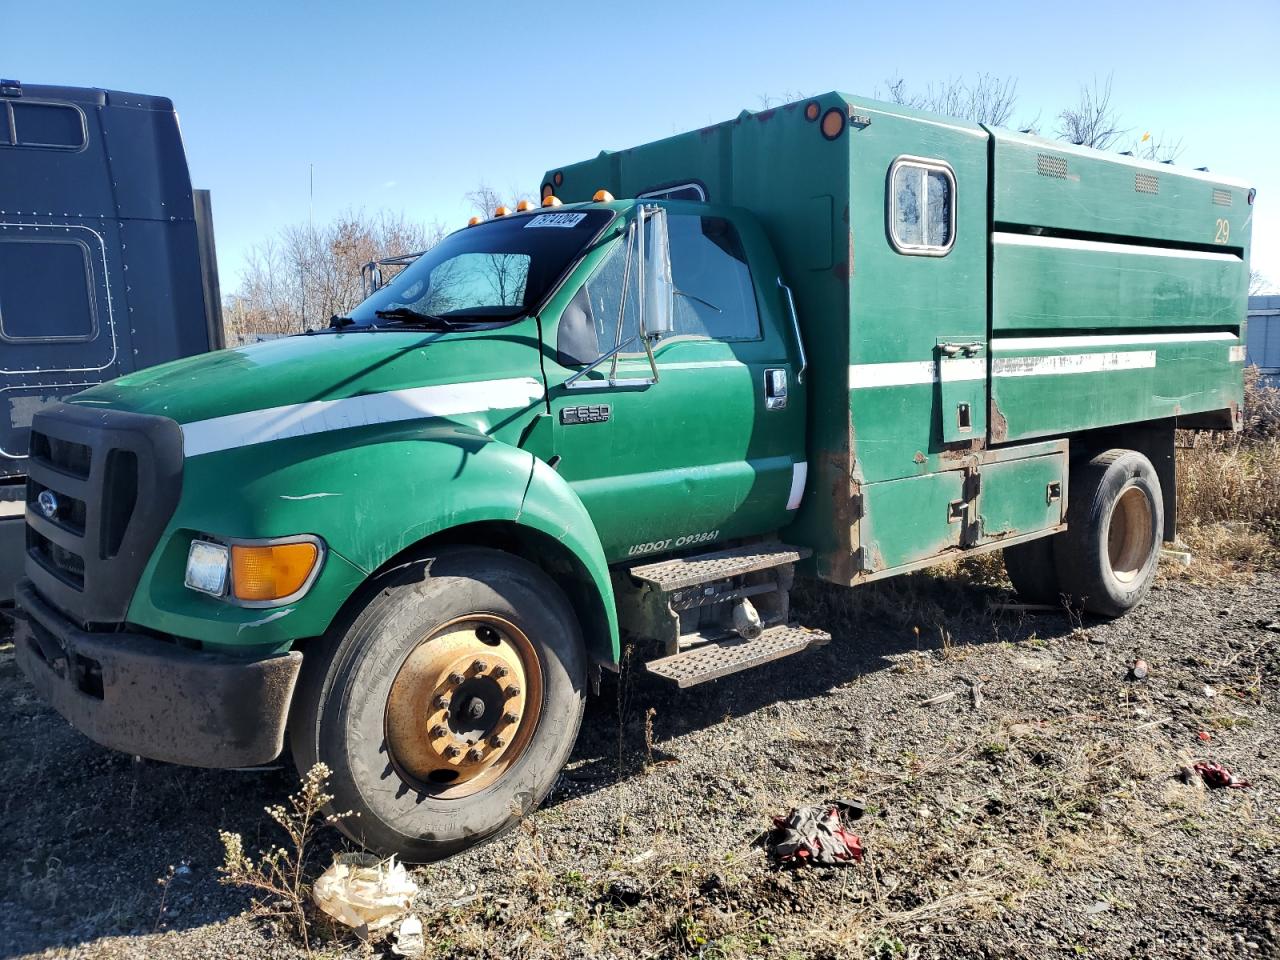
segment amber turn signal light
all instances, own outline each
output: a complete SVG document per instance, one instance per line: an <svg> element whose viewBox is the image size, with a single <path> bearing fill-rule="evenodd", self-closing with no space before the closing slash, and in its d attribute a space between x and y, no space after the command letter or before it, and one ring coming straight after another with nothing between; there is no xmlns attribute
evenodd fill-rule
<svg viewBox="0 0 1280 960"><path fill-rule="evenodd" d="M846 116L844 110L832 107L823 115L820 126L822 134L827 140L834 140L839 137L844 130L846 123Z"/></svg>
<svg viewBox="0 0 1280 960"><path fill-rule="evenodd" d="M272 601L287 598L297 593L306 585L320 558L320 551L317 543L306 541L268 545L247 545L233 544L231 548L232 595L240 601Z"/></svg>

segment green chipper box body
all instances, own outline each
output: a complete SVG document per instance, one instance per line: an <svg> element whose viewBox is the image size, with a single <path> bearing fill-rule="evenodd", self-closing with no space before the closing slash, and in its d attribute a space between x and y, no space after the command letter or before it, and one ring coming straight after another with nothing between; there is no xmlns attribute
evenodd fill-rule
<svg viewBox="0 0 1280 960"><path fill-rule="evenodd" d="M797 574L852 586L971 552L1002 549L1012 584L1025 599L1117 617L1142 600L1175 520L1174 428L1236 429L1240 422L1247 258L1253 190L1215 176L1091 151L833 93L546 172L540 199L457 230L426 252L368 266L370 296L324 329L155 367L94 387L34 416L27 492L25 576L16 589L15 658L38 692L79 729L105 746L154 759L220 768L272 762L288 743L301 771L327 765L334 810L359 813L341 827L368 848L414 860L440 859L509 828L549 792L574 743L588 689L628 661L683 688L800 653L834 638L793 618L789 594Z"/></svg>
<svg viewBox="0 0 1280 960"><path fill-rule="evenodd" d="M802 507L787 537L814 547L817 573L839 583L852 583L901 571L960 548L1002 545L1061 526L1066 514L1069 436L1135 424L1133 444L1155 444L1168 502L1172 504L1172 424L1230 428L1239 423L1252 191L1237 181L922 113L908 108L833 93L637 147L548 171L543 186L567 201L587 199L600 187L617 196L692 196L752 210L771 239L794 298L808 360L808 478ZM926 173L936 236L895 236L895 210L925 195L906 182ZM764 297L779 297L769 277L755 278Z"/></svg>

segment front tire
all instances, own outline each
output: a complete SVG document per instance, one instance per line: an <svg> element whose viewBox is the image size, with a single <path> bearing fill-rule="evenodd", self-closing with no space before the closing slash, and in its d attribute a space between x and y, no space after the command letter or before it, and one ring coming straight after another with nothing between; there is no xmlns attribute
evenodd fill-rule
<svg viewBox="0 0 1280 960"><path fill-rule="evenodd" d="M394 853L410 863L447 857L501 834L543 801L567 759L581 722L585 685L585 657L578 623L562 591L537 567L520 558L485 548L449 548L387 572L367 588L363 605L358 604L313 648L306 650L290 726L291 746L301 773L320 760L330 768L331 810L358 814L339 821L340 828L355 841L384 856Z"/></svg>
<svg viewBox="0 0 1280 960"><path fill-rule="evenodd" d="M1052 538L1060 588L1072 604L1104 617L1119 617L1142 601L1155 577L1164 524L1162 492L1154 467L1146 457L1134 450L1113 449L1098 455L1071 472L1067 532Z"/></svg>

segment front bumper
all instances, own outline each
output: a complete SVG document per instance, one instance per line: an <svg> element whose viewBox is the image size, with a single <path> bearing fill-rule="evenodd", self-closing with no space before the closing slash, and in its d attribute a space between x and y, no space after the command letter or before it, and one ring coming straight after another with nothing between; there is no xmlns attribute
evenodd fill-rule
<svg viewBox="0 0 1280 960"><path fill-rule="evenodd" d="M20 668L42 696L77 729L95 741L112 749L157 760L200 767L223 768L251 766L270 762L281 754L289 707L303 657L298 651L250 661L187 649L139 633L86 633L41 599L29 580L22 580L16 588L15 653Z"/></svg>

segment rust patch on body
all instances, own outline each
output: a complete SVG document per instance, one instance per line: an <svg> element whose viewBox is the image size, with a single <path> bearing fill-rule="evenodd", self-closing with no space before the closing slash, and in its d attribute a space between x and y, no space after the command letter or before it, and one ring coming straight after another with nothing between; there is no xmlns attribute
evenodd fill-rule
<svg viewBox="0 0 1280 960"><path fill-rule="evenodd" d="M1008 439L1008 421L998 406L993 395L990 402L989 419L989 428L992 441L998 443Z"/></svg>

